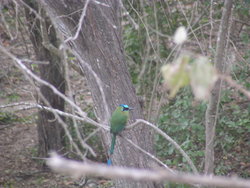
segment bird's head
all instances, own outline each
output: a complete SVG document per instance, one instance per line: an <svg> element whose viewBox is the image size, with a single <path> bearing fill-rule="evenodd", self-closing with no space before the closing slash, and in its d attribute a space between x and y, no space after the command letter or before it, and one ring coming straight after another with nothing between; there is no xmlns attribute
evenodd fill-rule
<svg viewBox="0 0 250 188"><path fill-rule="evenodd" d="M121 107L122 107L122 111L129 111L134 109L130 107L129 106L124 104L122 104L118 105Z"/></svg>

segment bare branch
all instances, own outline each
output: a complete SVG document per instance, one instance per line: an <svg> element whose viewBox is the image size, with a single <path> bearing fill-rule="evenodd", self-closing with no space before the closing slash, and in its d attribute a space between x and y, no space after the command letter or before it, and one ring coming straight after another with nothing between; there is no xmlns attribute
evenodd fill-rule
<svg viewBox="0 0 250 188"><path fill-rule="evenodd" d="M107 7L111 7L109 5L101 2L100 1L92 0L92 1L98 5L101 5Z"/></svg>
<svg viewBox="0 0 250 188"><path fill-rule="evenodd" d="M87 118L87 117L86 113L82 111L80 107L78 106L71 100L62 93L55 88L54 86L47 82L43 80L36 75L25 66L21 61L21 60L16 57L11 53L5 49L1 44L0 46L0 51L1 51L6 55L10 57L15 62L17 67L26 75L31 83L34 81L30 78L32 78L41 84L42 84L48 87L56 94L62 98L67 102L74 108L78 111L78 112L83 118ZM68 129L68 128L67 124L65 124L58 114L53 111L52 112L55 116L55 117L62 126L65 132L65 133L69 139L69 140L73 145L79 155L84 159L85 157L82 155L80 150L76 143L74 142L72 137ZM91 152L93 156L96 156L95 152L90 148L92 147L88 147L88 145L83 142L81 142L82 146L86 148ZM43 97L42 95L43 100L47 100ZM41 95L38 91L38 93L41 97ZM45 103L49 105L49 103L47 102Z"/></svg>
<svg viewBox="0 0 250 188"><path fill-rule="evenodd" d="M210 23L210 27L209 42L209 48L212 49L212 33L214 28L213 21L213 11L214 13L213 6L213 0L210 0L210 11L209 15Z"/></svg>
<svg viewBox="0 0 250 188"><path fill-rule="evenodd" d="M200 42L197 36L193 30L193 29L190 22L187 17L185 11L183 10L183 6L181 2L178 0L178 5L179 3L182 12L186 20L188 25L188 29L190 29L196 40L198 45L199 45L200 48L203 55L205 54Z"/></svg>
<svg viewBox="0 0 250 188"><path fill-rule="evenodd" d="M34 13L37 18L43 22L44 20L39 13L35 10L22 0L20 0L21 5L22 4L29 9L30 12Z"/></svg>
<svg viewBox="0 0 250 188"><path fill-rule="evenodd" d="M75 104L74 102L69 99L63 94L54 87L54 86L47 82L43 80L36 75L31 71L22 63L20 59L16 58L13 54L8 51L1 45L0 46L0 51L1 51L8 56L15 62L17 67L21 69L25 74L31 77L35 80L41 84L45 84L44 85L49 87L53 92L62 98L73 107L77 110L80 115L85 118L87 116L85 112L82 111L80 107Z"/></svg>
<svg viewBox="0 0 250 188"><path fill-rule="evenodd" d="M15 103L4 105L0 105L0 108L6 108L15 106L19 106L23 105L26 106L19 109L17 110L28 110L33 108L37 108L45 110L59 114L61 116L69 117L71 118L75 118L77 120L85 122L91 124L95 126L103 129L107 131L109 131L109 126L98 123L91 119L87 117L83 118L76 115L71 114L66 112L61 111L57 109L52 108L45 106L43 106L39 104L24 102L18 102L20 103Z"/></svg>
<svg viewBox="0 0 250 188"><path fill-rule="evenodd" d="M80 32L83 22L84 18L86 14L87 8L90 0L86 0L86 2L82 11L82 13L79 21L78 24L77 30L74 36L72 37L70 37L63 42L66 43L70 41L72 41L76 39L77 39L78 36Z"/></svg>
<svg viewBox="0 0 250 188"><path fill-rule="evenodd" d="M172 144L174 145L176 149L180 152L187 161L188 163L191 167L195 174L198 174L198 171L190 158L182 148L170 137L160 129L158 127L151 123L142 119L138 119L134 122L136 123L131 124L128 128L131 128L141 123L145 125L147 125L153 128L158 133L161 135Z"/></svg>
<svg viewBox="0 0 250 188"><path fill-rule="evenodd" d="M241 92L242 93L248 98L250 99L250 91L249 91L243 87L243 86L239 84L230 77L229 76L221 75L220 74L220 78L228 83L229 86L234 88Z"/></svg>
<svg viewBox="0 0 250 188"><path fill-rule="evenodd" d="M140 29L139 28L139 26L131 16L125 7L122 1L120 0L119 1L120 5L125 12L124 15L128 17L128 19L131 23L132 25L135 29L136 30Z"/></svg>
<svg viewBox="0 0 250 188"><path fill-rule="evenodd" d="M61 110L51 108L37 104L22 102L20 103L16 103L5 105L0 105L0 108L5 108L15 106L25 105L26 107L21 110L25 110L33 108L38 108L52 112L56 113L62 116L73 118L77 120L89 123L99 128L90 135L96 134L100 129L101 128L109 132L110 128L109 126L98 123L91 119L87 117L83 118L72 114L60 111ZM147 125L153 128L154 129L167 140L175 146L176 148L183 156L187 161L191 167L194 172L194 173L198 174L198 172L191 159L190 158L180 146L170 137L156 126L149 122L141 119L137 119L134 123L126 127L126 129L130 129L134 127L139 124L142 124ZM128 142L134 147L148 156L155 161L163 166L171 172L174 173L172 169L171 169L165 164L153 155L144 150L130 140L124 137L121 138L125 139ZM82 142L86 142L87 138Z"/></svg>
<svg viewBox="0 0 250 188"><path fill-rule="evenodd" d="M174 171L161 161L156 157L143 149L134 143L130 140L126 138L122 137L124 139L137 149L148 156L152 159L159 163L160 164L168 170L169 172L174 173L175 173Z"/></svg>
<svg viewBox="0 0 250 188"><path fill-rule="evenodd" d="M6 108L16 106L22 106L25 105L17 110L28 110L34 108L38 108L44 110L46 110L53 113L57 117L58 115L67 117L74 118L81 121L88 122L89 119L91 123L93 123L91 119L87 118L82 118L78 116L73 115L59 110L57 109L52 108L45 106L43 106L39 104L23 102L18 102L20 103L15 103L4 105L0 105L0 108ZM95 157L97 156L93 149L87 144L86 143L85 141L78 137L81 144L83 148L85 148L90 151L91 154ZM62 125L65 130L66 134L69 138L70 142L74 142L72 140L71 133L70 135L67 125L64 123L60 121L63 121L59 118L57 118L58 120ZM107 125L106 127L105 127L101 125L103 129L108 129Z"/></svg>
<svg viewBox="0 0 250 188"><path fill-rule="evenodd" d="M105 120L108 120L108 116L111 114L109 109L108 106L105 93L104 92L104 87L103 83L99 77L89 64L83 60L83 58L78 54L79 53L75 51L69 48L68 49L65 45L65 48L69 50L79 61L79 65L81 69L82 72L84 72L83 66L84 67L86 67L88 71L90 71L93 76L95 79L99 87L101 94L103 102L103 105L105 110L104 114L105 112Z"/></svg>
<svg viewBox="0 0 250 188"><path fill-rule="evenodd" d="M27 59L19 59L23 62L33 64L39 64L48 65L49 63L49 61L42 61Z"/></svg>
<svg viewBox="0 0 250 188"><path fill-rule="evenodd" d="M13 39L14 41L14 38L13 33L12 35L10 28L8 23L7 25L7 22L5 18L4 14L2 10L2 6L0 4L0 15L2 23L6 30L8 34L12 41Z"/></svg>
<svg viewBox="0 0 250 188"><path fill-rule="evenodd" d="M208 186L213 186L230 188L249 188L250 181L235 177L231 178L229 177L209 176L188 174L186 173L179 173L173 174L166 170L158 169L150 169L152 170L144 169L128 168L112 166L112 167L106 165L100 164L95 164L83 163L75 161L65 159L61 157L54 153L52 153L51 158L47 159L47 163L54 171L77 178L84 176L98 176L115 179L120 178L137 181L151 181L162 182L166 181L170 182L190 184L191 185L196 184Z"/></svg>
<svg viewBox="0 0 250 188"><path fill-rule="evenodd" d="M68 117L81 121L86 122L98 127L98 128L82 141L82 143L86 143L87 140L99 131L101 130L101 128L107 131L111 130L109 126L100 124L87 117L86 118L82 118L78 116L55 109L45 106L43 106L39 104L24 102L18 102L20 103L15 103L4 105L0 105L0 108L5 108L17 106L25 106L18 109L19 110L26 110L34 108L37 108L49 111L55 113L60 114L58 115ZM130 140L122 136L122 138L126 140L128 142L134 147L151 158L152 159L163 166L171 172L174 173L174 171L156 157L143 149L134 143ZM89 147L90 146L84 145L85 148L89 149L93 156L95 156L95 152ZM134 126L130 126L127 128L131 128L134 127L135 124L131 124Z"/></svg>

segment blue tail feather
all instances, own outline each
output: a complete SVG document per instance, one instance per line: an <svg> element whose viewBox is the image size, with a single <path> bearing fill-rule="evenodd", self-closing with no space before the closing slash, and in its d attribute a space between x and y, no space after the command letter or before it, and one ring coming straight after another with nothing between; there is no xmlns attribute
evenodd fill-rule
<svg viewBox="0 0 250 188"><path fill-rule="evenodd" d="M113 165L112 164L112 163L111 159L108 159L107 164L109 166Z"/></svg>

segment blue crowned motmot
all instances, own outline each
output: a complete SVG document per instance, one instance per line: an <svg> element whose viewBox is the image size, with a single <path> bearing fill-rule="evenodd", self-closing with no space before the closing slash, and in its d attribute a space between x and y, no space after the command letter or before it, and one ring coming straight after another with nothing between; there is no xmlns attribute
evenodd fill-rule
<svg viewBox="0 0 250 188"><path fill-rule="evenodd" d="M114 147L116 142L116 138L117 134L119 134L125 127L127 123L129 116L129 110L131 110L134 108L130 108L128 105L120 104L112 114L111 118L110 119L110 131L112 135L112 138L110 150L109 152L110 156L112 155L114 151ZM109 158L108 163L108 165L111 165L111 159Z"/></svg>

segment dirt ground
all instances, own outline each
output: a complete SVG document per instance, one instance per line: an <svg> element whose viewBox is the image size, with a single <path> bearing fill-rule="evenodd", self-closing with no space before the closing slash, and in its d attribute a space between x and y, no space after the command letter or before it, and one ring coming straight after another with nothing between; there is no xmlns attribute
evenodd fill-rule
<svg viewBox="0 0 250 188"><path fill-rule="evenodd" d="M0 157L1 161L0 166L0 187L9 188L34 188L38 187L47 188L56 188L91 187L98 187L97 185L103 182L97 182L97 180L88 180L87 185L80 186L79 180L74 180L68 177L62 176L41 168L41 161L35 157L36 153L37 143L37 135L36 126L34 123L26 124L0 125Z"/></svg>

